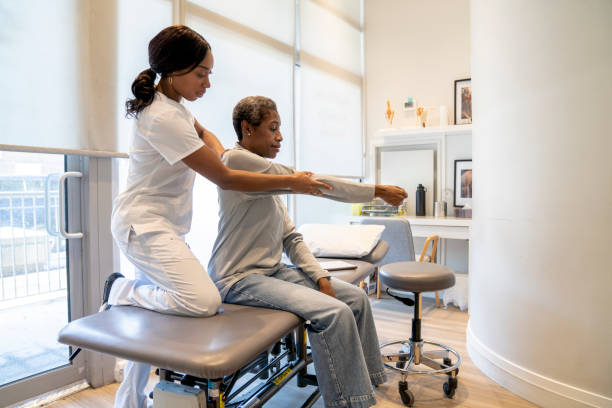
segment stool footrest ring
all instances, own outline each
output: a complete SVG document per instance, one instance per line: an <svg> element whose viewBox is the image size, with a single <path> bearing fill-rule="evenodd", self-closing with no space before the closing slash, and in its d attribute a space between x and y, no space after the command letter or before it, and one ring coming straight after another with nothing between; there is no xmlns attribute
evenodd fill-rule
<svg viewBox="0 0 612 408"><path fill-rule="evenodd" d="M415 348L413 343L409 340L399 340L386 343L380 346L381 353L383 362L386 367L404 374L405 375L432 375L448 373L454 374L454 370L458 369L461 364L462 359L459 353L453 349L445 345L438 343L426 341L422 341L423 344L427 344L438 348L438 350L417 351L420 353L419 364L415 364ZM387 347L398 344L404 346L409 345L409 352L405 352L386 354L382 351ZM440 359L447 358L450 352L456 359L455 363L449 366L439 363L433 359ZM425 365L431 368L430 370L417 370L409 367L421 364ZM402 368L391 365L390 363L406 363L406 365Z"/></svg>

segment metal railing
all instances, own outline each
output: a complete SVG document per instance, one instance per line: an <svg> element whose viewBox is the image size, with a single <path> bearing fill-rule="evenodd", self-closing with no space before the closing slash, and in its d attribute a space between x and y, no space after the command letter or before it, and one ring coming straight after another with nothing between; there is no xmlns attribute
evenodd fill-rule
<svg viewBox="0 0 612 408"><path fill-rule="evenodd" d="M57 232L58 206L59 198L56 181L53 189L49 188L58 175L50 175L46 177L36 177L45 183L38 183L39 188L28 191L0 191L0 301L26 297L64 290L67 285L65 240ZM33 177L22 177L24 189L28 181L32 181ZM11 178L13 184L18 180Z"/></svg>

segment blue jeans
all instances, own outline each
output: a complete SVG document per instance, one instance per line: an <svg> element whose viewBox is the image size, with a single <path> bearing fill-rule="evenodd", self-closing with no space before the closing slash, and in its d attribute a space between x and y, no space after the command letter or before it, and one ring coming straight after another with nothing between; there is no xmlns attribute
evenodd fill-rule
<svg viewBox="0 0 612 408"><path fill-rule="evenodd" d="M293 313L305 320L310 321L308 332L318 384L327 407L370 407L376 403L372 385L377 385L387 381L379 350L379 345L369 300L363 290L355 286L336 279L331 280L337 299L331 297L318 291L318 285L298 269L284 267L271 276L252 274L235 283L226 296L225 302L230 303L285 310Z"/></svg>

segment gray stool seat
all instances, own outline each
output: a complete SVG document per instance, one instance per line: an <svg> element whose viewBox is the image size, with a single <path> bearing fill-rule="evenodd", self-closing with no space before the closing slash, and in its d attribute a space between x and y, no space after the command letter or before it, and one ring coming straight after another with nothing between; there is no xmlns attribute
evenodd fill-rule
<svg viewBox="0 0 612 408"><path fill-rule="evenodd" d="M420 293L444 290L454 286L455 282L455 276L452 270L443 265L423 262L397 262L382 266L380 270L380 281L390 288L397 290Z"/></svg>

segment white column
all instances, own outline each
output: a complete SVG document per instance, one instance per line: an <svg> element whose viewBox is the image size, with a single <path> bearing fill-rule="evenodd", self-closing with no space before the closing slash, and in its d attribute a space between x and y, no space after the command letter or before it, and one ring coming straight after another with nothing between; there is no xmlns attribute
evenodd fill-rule
<svg viewBox="0 0 612 408"><path fill-rule="evenodd" d="M467 336L469 356L485 374L512 391L544 407L612 406L612 157L612 0L574 0L471 0L471 46L472 50L474 201L472 269L470 273L470 319Z"/></svg>

